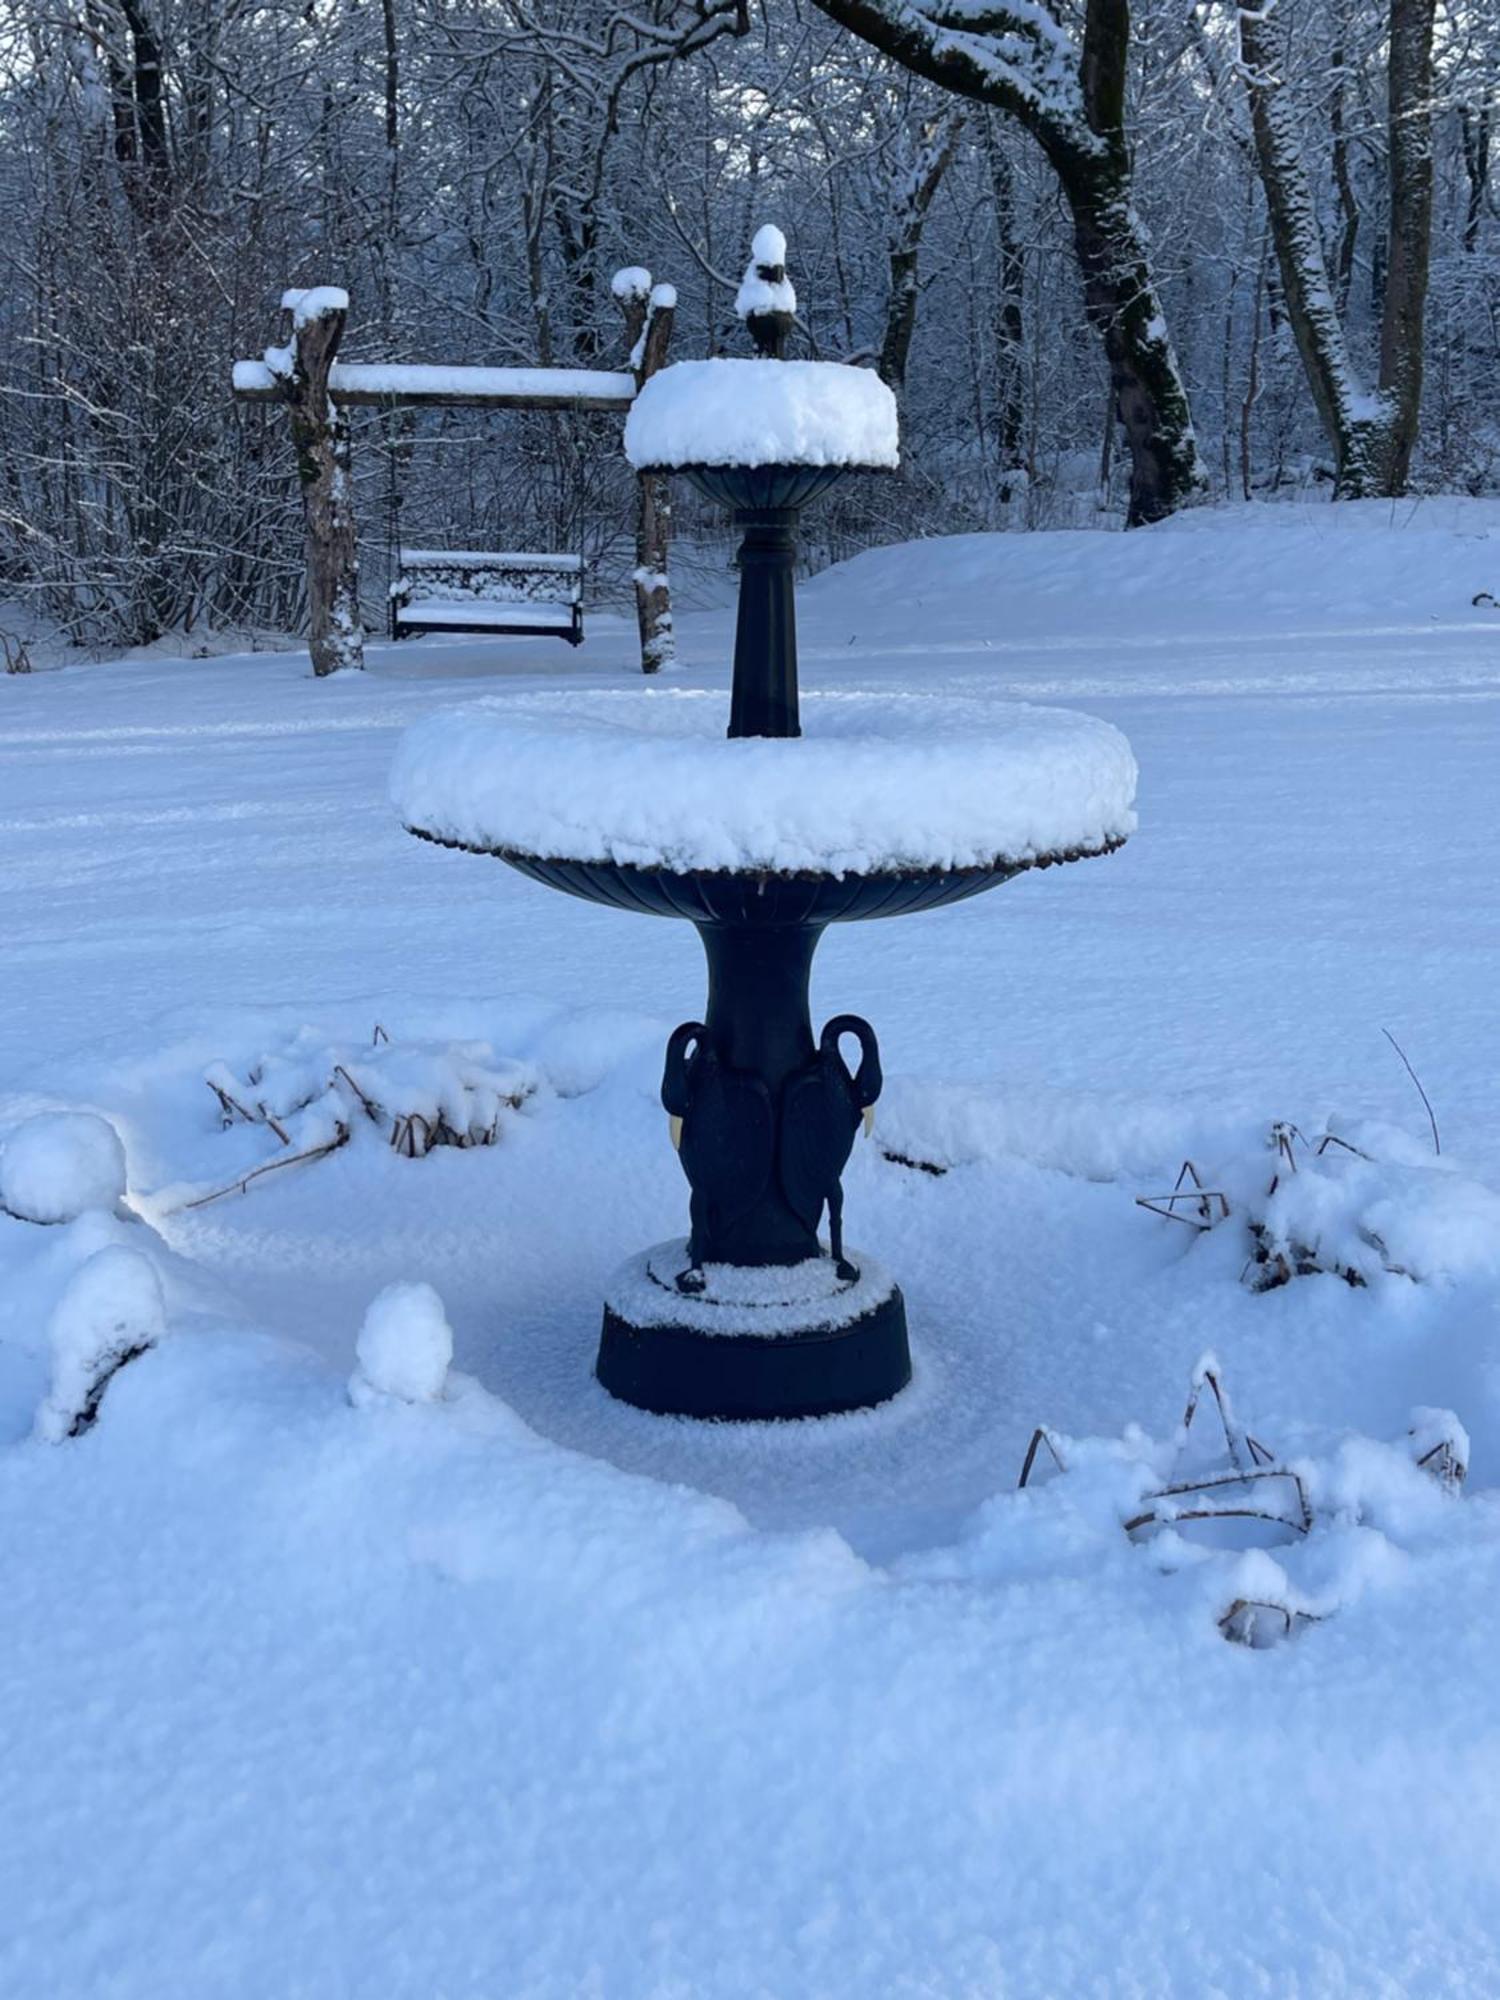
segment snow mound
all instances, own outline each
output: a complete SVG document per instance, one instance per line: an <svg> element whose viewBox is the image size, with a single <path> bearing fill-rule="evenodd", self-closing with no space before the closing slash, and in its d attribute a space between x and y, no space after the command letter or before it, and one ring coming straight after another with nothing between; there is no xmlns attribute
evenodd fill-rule
<svg viewBox="0 0 1500 2000"><path fill-rule="evenodd" d="M385 1287L369 1305L356 1344L357 1367L349 1386L351 1400L358 1408L388 1398L415 1404L441 1400L453 1354L453 1338L441 1297L431 1285L421 1282L398 1282Z"/></svg>
<svg viewBox="0 0 1500 2000"><path fill-rule="evenodd" d="M117 1370L156 1343L165 1331L165 1311L161 1282L152 1261L140 1251L113 1244L96 1252L73 1275L53 1312L48 1328L51 1362L49 1393L36 1418L36 1435L49 1442L59 1442L88 1428L94 1422L104 1389Z"/></svg>
<svg viewBox="0 0 1500 2000"><path fill-rule="evenodd" d="M107 1120L89 1112L65 1111L35 1115L13 1129L0 1152L0 1207L17 1218L38 1223L65 1223L92 1209L113 1210L126 1191L126 1161L119 1135Z"/></svg>
<svg viewBox="0 0 1500 2000"><path fill-rule="evenodd" d="M406 734L390 781L393 801L407 827L468 848L676 870L816 871L837 876L986 865L1101 849L1133 832L1136 765L1125 738L1109 724L1079 713L976 699L816 694L804 697L802 739L727 739L721 695L654 690L490 701L432 716Z"/></svg>
<svg viewBox="0 0 1500 2000"><path fill-rule="evenodd" d="M873 372L839 363L761 359L718 358L678 363L659 372L642 387L626 421L624 440L627 457L637 469L662 469L694 465L743 466L793 465L893 469L899 464L897 406L892 392Z"/></svg>

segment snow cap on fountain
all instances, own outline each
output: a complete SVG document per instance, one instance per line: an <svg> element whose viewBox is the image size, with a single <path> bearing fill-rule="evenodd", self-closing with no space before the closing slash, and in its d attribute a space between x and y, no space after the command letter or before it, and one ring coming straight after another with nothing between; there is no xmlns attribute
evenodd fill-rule
<svg viewBox="0 0 1500 2000"><path fill-rule="evenodd" d="M837 363L784 360L782 350L796 310L796 294L785 272L786 240L780 229L769 223L758 229L735 305L760 350L756 359L716 358L678 363L657 373L640 391L627 418L624 441L627 458L638 470L794 468L888 470L899 464L897 405L891 392L873 372Z"/></svg>
<svg viewBox="0 0 1500 2000"><path fill-rule="evenodd" d="M798 305L795 290L785 271L786 241L781 229L768 223L758 230L752 243L752 255L736 297L735 310L740 319L772 313L795 314Z"/></svg>
<svg viewBox="0 0 1500 2000"><path fill-rule="evenodd" d="M632 406L625 427L625 453L637 470L664 470L696 465L720 467L796 466L893 469L899 464L897 405L890 389L870 370L829 362L719 358L675 363L648 380Z"/></svg>

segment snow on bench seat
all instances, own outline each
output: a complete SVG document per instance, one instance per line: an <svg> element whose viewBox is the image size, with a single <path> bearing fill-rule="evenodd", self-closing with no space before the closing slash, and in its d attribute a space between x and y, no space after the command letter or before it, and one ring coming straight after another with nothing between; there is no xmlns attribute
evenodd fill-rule
<svg viewBox="0 0 1500 2000"><path fill-rule="evenodd" d="M429 717L404 736L392 775L392 800L408 828L475 849L675 870L814 871L838 876L1029 861L1105 848L1133 832L1136 765L1126 739L1109 724L1084 714L976 698L803 692L803 738L727 740L723 693L644 688L631 692L495 698Z"/></svg>

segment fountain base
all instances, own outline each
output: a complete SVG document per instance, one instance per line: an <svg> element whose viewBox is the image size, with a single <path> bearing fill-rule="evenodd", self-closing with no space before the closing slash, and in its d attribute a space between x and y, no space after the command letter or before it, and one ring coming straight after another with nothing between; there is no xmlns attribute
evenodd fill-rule
<svg viewBox="0 0 1500 2000"><path fill-rule="evenodd" d="M904 1303L894 1279L873 1261L850 1250L855 1277L841 1277L831 1258L823 1255L792 1266L703 1266L703 1290L684 1294L675 1281L688 1264L687 1244L679 1239L634 1257L618 1271L607 1293L596 1372L601 1385L618 1399L655 1414L738 1421L819 1417L862 1409L887 1401L907 1385L911 1372Z"/></svg>

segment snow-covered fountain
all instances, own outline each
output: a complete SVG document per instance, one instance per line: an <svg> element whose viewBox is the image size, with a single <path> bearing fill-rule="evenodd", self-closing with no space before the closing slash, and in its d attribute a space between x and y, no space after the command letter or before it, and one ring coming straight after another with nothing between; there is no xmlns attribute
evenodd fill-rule
<svg viewBox="0 0 1500 2000"><path fill-rule="evenodd" d="M637 469L680 472L732 512L744 535L728 735L717 697L676 687L507 699L428 719L402 743L392 787L410 831L443 844L495 855L540 883L600 904L694 923L708 957L707 1007L669 1040L661 1095L690 1188L690 1234L631 1258L608 1287L596 1374L613 1395L655 1413L742 1419L825 1415L878 1404L902 1390L911 1375L905 1305L895 1279L874 1259L843 1244L841 1174L882 1087L877 1036L859 1016L838 1015L815 1034L808 1001L812 958L828 925L929 910L994 888L1024 870L1109 852L1133 829L1134 762L1123 736L1093 717L988 701L835 690L799 697L793 587L798 512L851 471L895 468L898 420L891 392L868 370L781 358L795 309L779 231L760 230L739 303L759 356L676 364L645 385L627 421L626 450Z"/></svg>

